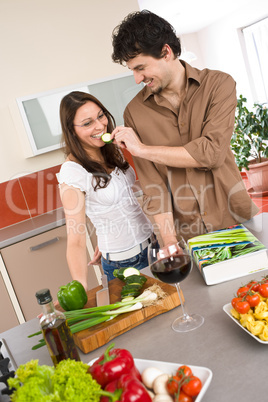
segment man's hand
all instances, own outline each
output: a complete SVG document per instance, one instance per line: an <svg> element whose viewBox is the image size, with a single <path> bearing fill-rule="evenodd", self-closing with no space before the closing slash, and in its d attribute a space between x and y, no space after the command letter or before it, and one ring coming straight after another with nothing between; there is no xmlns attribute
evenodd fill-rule
<svg viewBox="0 0 268 402"><path fill-rule="evenodd" d="M145 147L139 139L138 137L132 128L122 126L118 126L113 130L112 134L113 138L114 136L115 142L119 147L127 149L133 156L140 156L142 149Z"/></svg>

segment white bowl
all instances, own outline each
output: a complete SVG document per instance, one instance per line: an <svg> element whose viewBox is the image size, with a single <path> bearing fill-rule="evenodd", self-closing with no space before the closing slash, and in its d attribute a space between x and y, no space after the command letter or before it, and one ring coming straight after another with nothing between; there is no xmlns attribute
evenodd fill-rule
<svg viewBox="0 0 268 402"><path fill-rule="evenodd" d="M228 316L239 326L257 341L263 344L264 344L268 345L268 341L264 341L262 340L257 336L253 334L244 327L241 324L236 318L232 316L231 311L232 307L231 303L229 303L225 305L224 304L223 309Z"/></svg>
<svg viewBox="0 0 268 402"><path fill-rule="evenodd" d="M180 366L185 364L190 367L194 375L200 379L202 383L202 388L195 400L195 402L200 402L207 390L212 378L212 371L209 369L204 367L188 365L187 363L172 363L159 361L151 360L138 359L134 358L135 365L141 374L146 368L151 367L157 368L165 373L172 375L175 375L177 370ZM87 364L92 365L97 358Z"/></svg>

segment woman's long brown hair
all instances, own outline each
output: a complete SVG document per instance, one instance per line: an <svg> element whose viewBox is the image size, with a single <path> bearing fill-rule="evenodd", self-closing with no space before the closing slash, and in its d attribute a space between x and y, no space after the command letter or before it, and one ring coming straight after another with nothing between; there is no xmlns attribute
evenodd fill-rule
<svg viewBox="0 0 268 402"><path fill-rule="evenodd" d="M108 184L111 178L111 177L107 172L105 166L95 161L90 159L74 130L73 121L77 110L87 102L93 102L101 108L105 114L108 120L107 131L111 133L115 127L115 119L99 100L92 95L84 92L74 91L67 95L61 100L60 109L60 118L62 130L62 141L65 154L67 155L71 154L88 172L92 173L95 180L94 188L95 192L99 188L105 188ZM124 172L128 169L129 165L127 161L125 161L119 148L115 144L111 143L101 147L101 151L106 167L110 169L117 167Z"/></svg>

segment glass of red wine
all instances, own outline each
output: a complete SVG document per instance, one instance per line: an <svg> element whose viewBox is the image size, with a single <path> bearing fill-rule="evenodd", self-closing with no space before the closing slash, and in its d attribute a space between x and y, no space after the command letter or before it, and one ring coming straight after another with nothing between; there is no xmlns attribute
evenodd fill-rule
<svg viewBox="0 0 268 402"><path fill-rule="evenodd" d="M189 315L186 311L185 307L183 304L181 295L180 282L186 278L190 274L193 263L187 244L183 238L179 236L178 242L168 246L161 247L157 241L153 241L148 248L148 257L150 269L155 278L163 282L169 284L174 284L177 289L182 309L183 315L179 317L173 322L172 327L173 330L179 332L187 332L195 329L201 326L204 322L204 318L197 314Z"/></svg>

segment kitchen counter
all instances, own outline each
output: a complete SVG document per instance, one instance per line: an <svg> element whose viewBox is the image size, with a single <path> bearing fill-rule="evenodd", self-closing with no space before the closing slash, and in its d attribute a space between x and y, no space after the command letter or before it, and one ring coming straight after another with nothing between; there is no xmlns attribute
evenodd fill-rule
<svg viewBox="0 0 268 402"><path fill-rule="evenodd" d="M241 401L248 402L256 399L257 394L259 400L267 400L268 387L267 382L267 359L266 355L268 346L258 342L244 331L229 318L223 310L223 306L230 301L238 287L251 279L260 279L268 271L263 271L256 274L208 287L195 266L188 278L182 282L181 287L186 301L185 306L188 313L198 313L204 316L205 321L202 327L187 333L176 333L171 328L171 323L182 312L180 307L152 319L114 339L115 346L129 350L135 358L173 362L206 367L212 370L213 376L212 381L203 399L204 402L214 402ZM0 337L5 339L18 366L32 359L39 359L40 364L52 364L46 347L34 351L30 349L36 343L39 338L27 338L28 335L39 330L39 324L37 318L1 334ZM268 213L256 216L245 225L268 247ZM81 359L86 363L103 353L106 345L86 355L80 352ZM148 267L143 272L149 274Z"/></svg>
<svg viewBox="0 0 268 402"><path fill-rule="evenodd" d="M35 217L7 227L0 230L0 249L6 247L34 236L36 236L47 231L63 225L65 224L65 218L63 208L60 208L41 215Z"/></svg>

